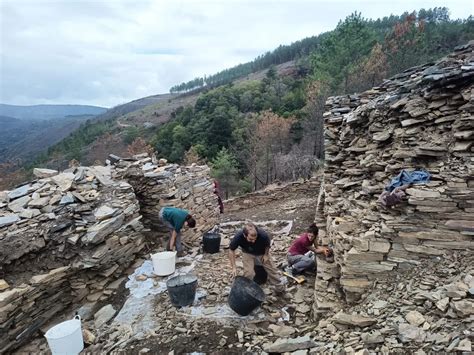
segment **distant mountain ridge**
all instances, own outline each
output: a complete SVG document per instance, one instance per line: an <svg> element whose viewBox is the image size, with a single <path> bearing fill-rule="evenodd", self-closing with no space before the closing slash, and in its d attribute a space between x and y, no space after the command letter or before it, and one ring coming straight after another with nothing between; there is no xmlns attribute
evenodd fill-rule
<svg viewBox="0 0 474 355"><path fill-rule="evenodd" d="M6 116L21 119L31 119L44 120L62 118L62 117L83 115L94 116L102 114L106 112L107 108L97 106L85 105L42 105L22 106L16 105L0 104L0 116Z"/></svg>

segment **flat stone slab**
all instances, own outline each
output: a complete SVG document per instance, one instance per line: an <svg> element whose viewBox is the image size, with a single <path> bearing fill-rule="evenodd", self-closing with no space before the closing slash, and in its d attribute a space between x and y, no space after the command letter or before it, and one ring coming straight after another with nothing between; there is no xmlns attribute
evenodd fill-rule
<svg viewBox="0 0 474 355"><path fill-rule="evenodd" d="M264 346L264 351L268 353L283 353L306 349L314 347L317 345L308 335L300 337L290 339L286 338L282 338L278 339L272 344L268 344Z"/></svg>
<svg viewBox="0 0 474 355"><path fill-rule="evenodd" d="M113 318L116 312L112 305L108 304L100 309L94 316L94 324L97 329L101 327L102 325L106 323L111 319Z"/></svg>
<svg viewBox="0 0 474 355"><path fill-rule="evenodd" d="M118 229L122 226L124 218L124 214L121 214L111 219L103 221L100 223L92 226L87 230L87 234L82 238L82 242L87 245L90 244L97 244L103 241L106 236Z"/></svg>
<svg viewBox="0 0 474 355"><path fill-rule="evenodd" d="M10 215L1 216L0 219L0 227L2 227L10 225L20 220L20 219L19 215L15 214L8 214Z"/></svg>
<svg viewBox="0 0 474 355"><path fill-rule="evenodd" d="M461 231L465 231L474 232L474 221L466 220L450 220L445 223L445 224L448 228Z"/></svg>
<svg viewBox="0 0 474 355"><path fill-rule="evenodd" d="M28 197L27 195L16 199L9 203L8 206L9 209L14 212L20 212L27 206L31 199L29 195Z"/></svg>
<svg viewBox="0 0 474 355"><path fill-rule="evenodd" d="M34 168L33 173L36 177L41 178L47 178L58 174L58 171L56 170L40 168Z"/></svg>
<svg viewBox="0 0 474 355"><path fill-rule="evenodd" d="M113 216L113 215L116 211L116 209L110 207L105 205L104 205L100 207L94 212L94 215L97 220L104 220L109 218Z"/></svg>
<svg viewBox="0 0 474 355"><path fill-rule="evenodd" d="M362 327L366 327L374 324L377 323L377 319L359 315L354 315L346 314L341 311L342 312L340 312L334 316L333 320L335 323L352 326Z"/></svg>
<svg viewBox="0 0 474 355"><path fill-rule="evenodd" d="M27 195L30 191L30 187L32 187L28 184L20 187L9 192L8 191L8 196L10 200L14 199Z"/></svg>

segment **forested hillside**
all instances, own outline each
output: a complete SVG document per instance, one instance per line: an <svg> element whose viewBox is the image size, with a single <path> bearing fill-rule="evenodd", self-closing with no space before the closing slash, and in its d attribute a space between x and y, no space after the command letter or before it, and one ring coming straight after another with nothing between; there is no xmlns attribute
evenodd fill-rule
<svg viewBox="0 0 474 355"><path fill-rule="evenodd" d="M450 20L447 8L437 8L399 16L392 16L374 21L365 19L359 14L355 13L339 23L335 30L288 46L283 46L243 66L238 66L210 77L203 81L199 80L183 84L184 90L192 90L197 84L213 86L217 82L225 82L240 75L244 66L247 70L264 65L274 64L299 57L297 75L294 79L276 77L271 68L263 81L234 87L230 85L213 90L201 96L194 107L188 107L176 112L176 118L161 128L153 141L153 145L160 155L175 161L197 157L212 162L215 176L220 178L225 190L232 192L261 187L275 180L305 175L324 156L323 141L323 115L324 102L328 96L363 91L377 85L387 78L410 67L434 60L451 51L456 46L467 42L474 37L474 22L472 16L465 20Z"/></svg>
<svg viewBox="0 0 474 355"><path fill-rule="evenodd" d="M383 52L388 56L387 61L390 67L387 72L390 76L410 66L426 62L438 57L442 53L447 53L456 45L472 39L473 23L472 16L465 20L450 20L448 8L435 8L426 10L422 9L418 12L393 15L375 20L363 19L360 14L355 14L340 22L336 31L327 32L295 42L290 45L281 45L272 52L268 52L247 63L238 65L209 76L199 77L187 82L171 87L170 92L175 93L186 92L204 87L213 87L228 83L247 74L289 61L306 57L311 54L320 51L335 50L337 46L340 50L348 44L351 48L358 44L362 44L364 48L361 53L366 52L367 46L370 50L375 43L384 44ZM344 26L344 23L353 22L357 17L360 21L360 27L355 22L353 27ZM363 38L355 38L357 42L351 42L355 33L361 34ZM356 63L359 58L345 58ZM346 54L355 54L348 48Z"/></svg>
<svg viewBox="0 0 474 355"><path fill-rule="evenodd" d="M462 20L450 20L447 8L436 8L398 16L394 15L376 20L368 20L356 13L339 22L334 30L278 48L249 62L213 75L196 79L173 87L171 93L184 93L183 106L176 107L177 95L121 117L99 122L89 122L68 138L50 149L36 164L45 165L54 157L74 159L89 163L92 157L85 155L85 148L93 143L94 159L105 159L107 153L124 153L128 144L130 154L143 150L155 150L158 156L177 162L209 162L213 167L213 173L220 181L225 192L232 194L259 188L276 180L292 179L308 175L324 156L323 119L324 102L328 96L363 91L379 84L389 77L406 69L441 57L474 37L474 21L472 17ZM275 65L292 61L292 69L282 73L275 69ZM264 70L257 80L246 80L258 70ZM109 142L106 148L100 148L101 142ZM148 121L160 123L145 126ZM159 112L172 112L161 117ZM104 151L104 157L97 151Z"/></svg>

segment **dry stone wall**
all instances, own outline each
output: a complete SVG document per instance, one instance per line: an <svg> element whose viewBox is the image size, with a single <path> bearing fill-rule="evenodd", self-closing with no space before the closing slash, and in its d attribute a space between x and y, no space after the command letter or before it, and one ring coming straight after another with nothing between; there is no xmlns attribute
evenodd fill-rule
<svg viewBox="0 0 474 355"><path fill-rule="evenodd" d="M210 168L206 165L180 166L176 164L167 164L164 160L158 161L153 158L145 158L135 162L122 161L117 164L117 172L127 180L134 188L141 207L140 213L144 218L145 224L154 231L154 238L161 238L164 242L168 235L168 230L164 228L159 219L159 212L162 207L169 206L177 207L189 211L196 221L196 228L183 231L183 243L190 245L198 244L203 234L215 227L219 220L219 207L217 197L214 193L214 185L210 177Z"/></svg>
<svg viewBox="0 0 474 355"><path fill-rule="evenodd" d="M8 192L2 192L0 199L0 278L4 288L0 293L0 352L5 352L23 343L44 324L70 305L88 301L93 302L106 299L117 286L116 281L144 246L143 227L140 221L139 206L131 185L124 181L116 181L111 178L111 167L96 166L72 168L62 173L38 168L35 172L39 179Z"/></svg>
<svg viewBox="0 0 474 355"><path fill-rule="evenodd" d="M195 240L204 230L214 227L218 216L217 198L213 193L212 182L209 178L209 169L205 166L180 167L176 165L155 166L150 158L139 155L136 159L115 161L115 165L71 168L61 173L46 169L35 169L36 180L10 191L0 192L0 353L11 351L27 341L44 325L71 308L78 309L83 304L94 305L109 298L124 280L124 272L139 255L143 254L145 245L145 234L151 234L157 237L166 233L157 223L159 207L163 205L172 205L190 210L196 216L198 228L190 233ZM153 228L148 231L141 222ZM130 178L130 183L123 179Z"/></svg>
<svg viewBox="0 0 474 355"><path fill-rule="evenodd" d="M327 236L325 243L333 242L336 253L336 262L332 264L319 261L315 295L315 312L321 312L337 308L338 300L355 301L379 278L398 269L416 268L423 258L434 258L450 251L474 249L474 54L474 42L470 42L436 63L412 68L394 77L377 87L358 95L331 97L326 102L325 124L326 144L326 163L324 189L324 214L319 214L317 221L326 226ZM424 169L431 174L431 182L425 185L415 185L406 190L407 198L395 207L385 209L376 202L384 187L403 169L410 170Z"/></svg>

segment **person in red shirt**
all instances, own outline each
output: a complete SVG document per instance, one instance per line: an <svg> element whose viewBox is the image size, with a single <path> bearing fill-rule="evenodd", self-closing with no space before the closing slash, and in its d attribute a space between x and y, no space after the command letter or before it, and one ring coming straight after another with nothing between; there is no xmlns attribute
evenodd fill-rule
<svg viewBox="0 0 474 355"><path fill-rule="evenodd" d="M318 231L319 233L318 227L314 223L309 226L306 232L293 241L287 253L287 259L290 266L290 271L293 275L302 273L306 270L312 270L315 266L315 261L314 257L306 255L310 250L316 254L323 254L328 257L330 253L330 249L326 247L320 247L317 243Z"/></svg>
<svg viewBox="0 0 474 355"><path fill-rule="evenodd" d="M221 191L219 182L216 180L214 180L214 193L217 197L219 208L220 214L223 214L224 212L224 206L223 204Z"/></svg>

